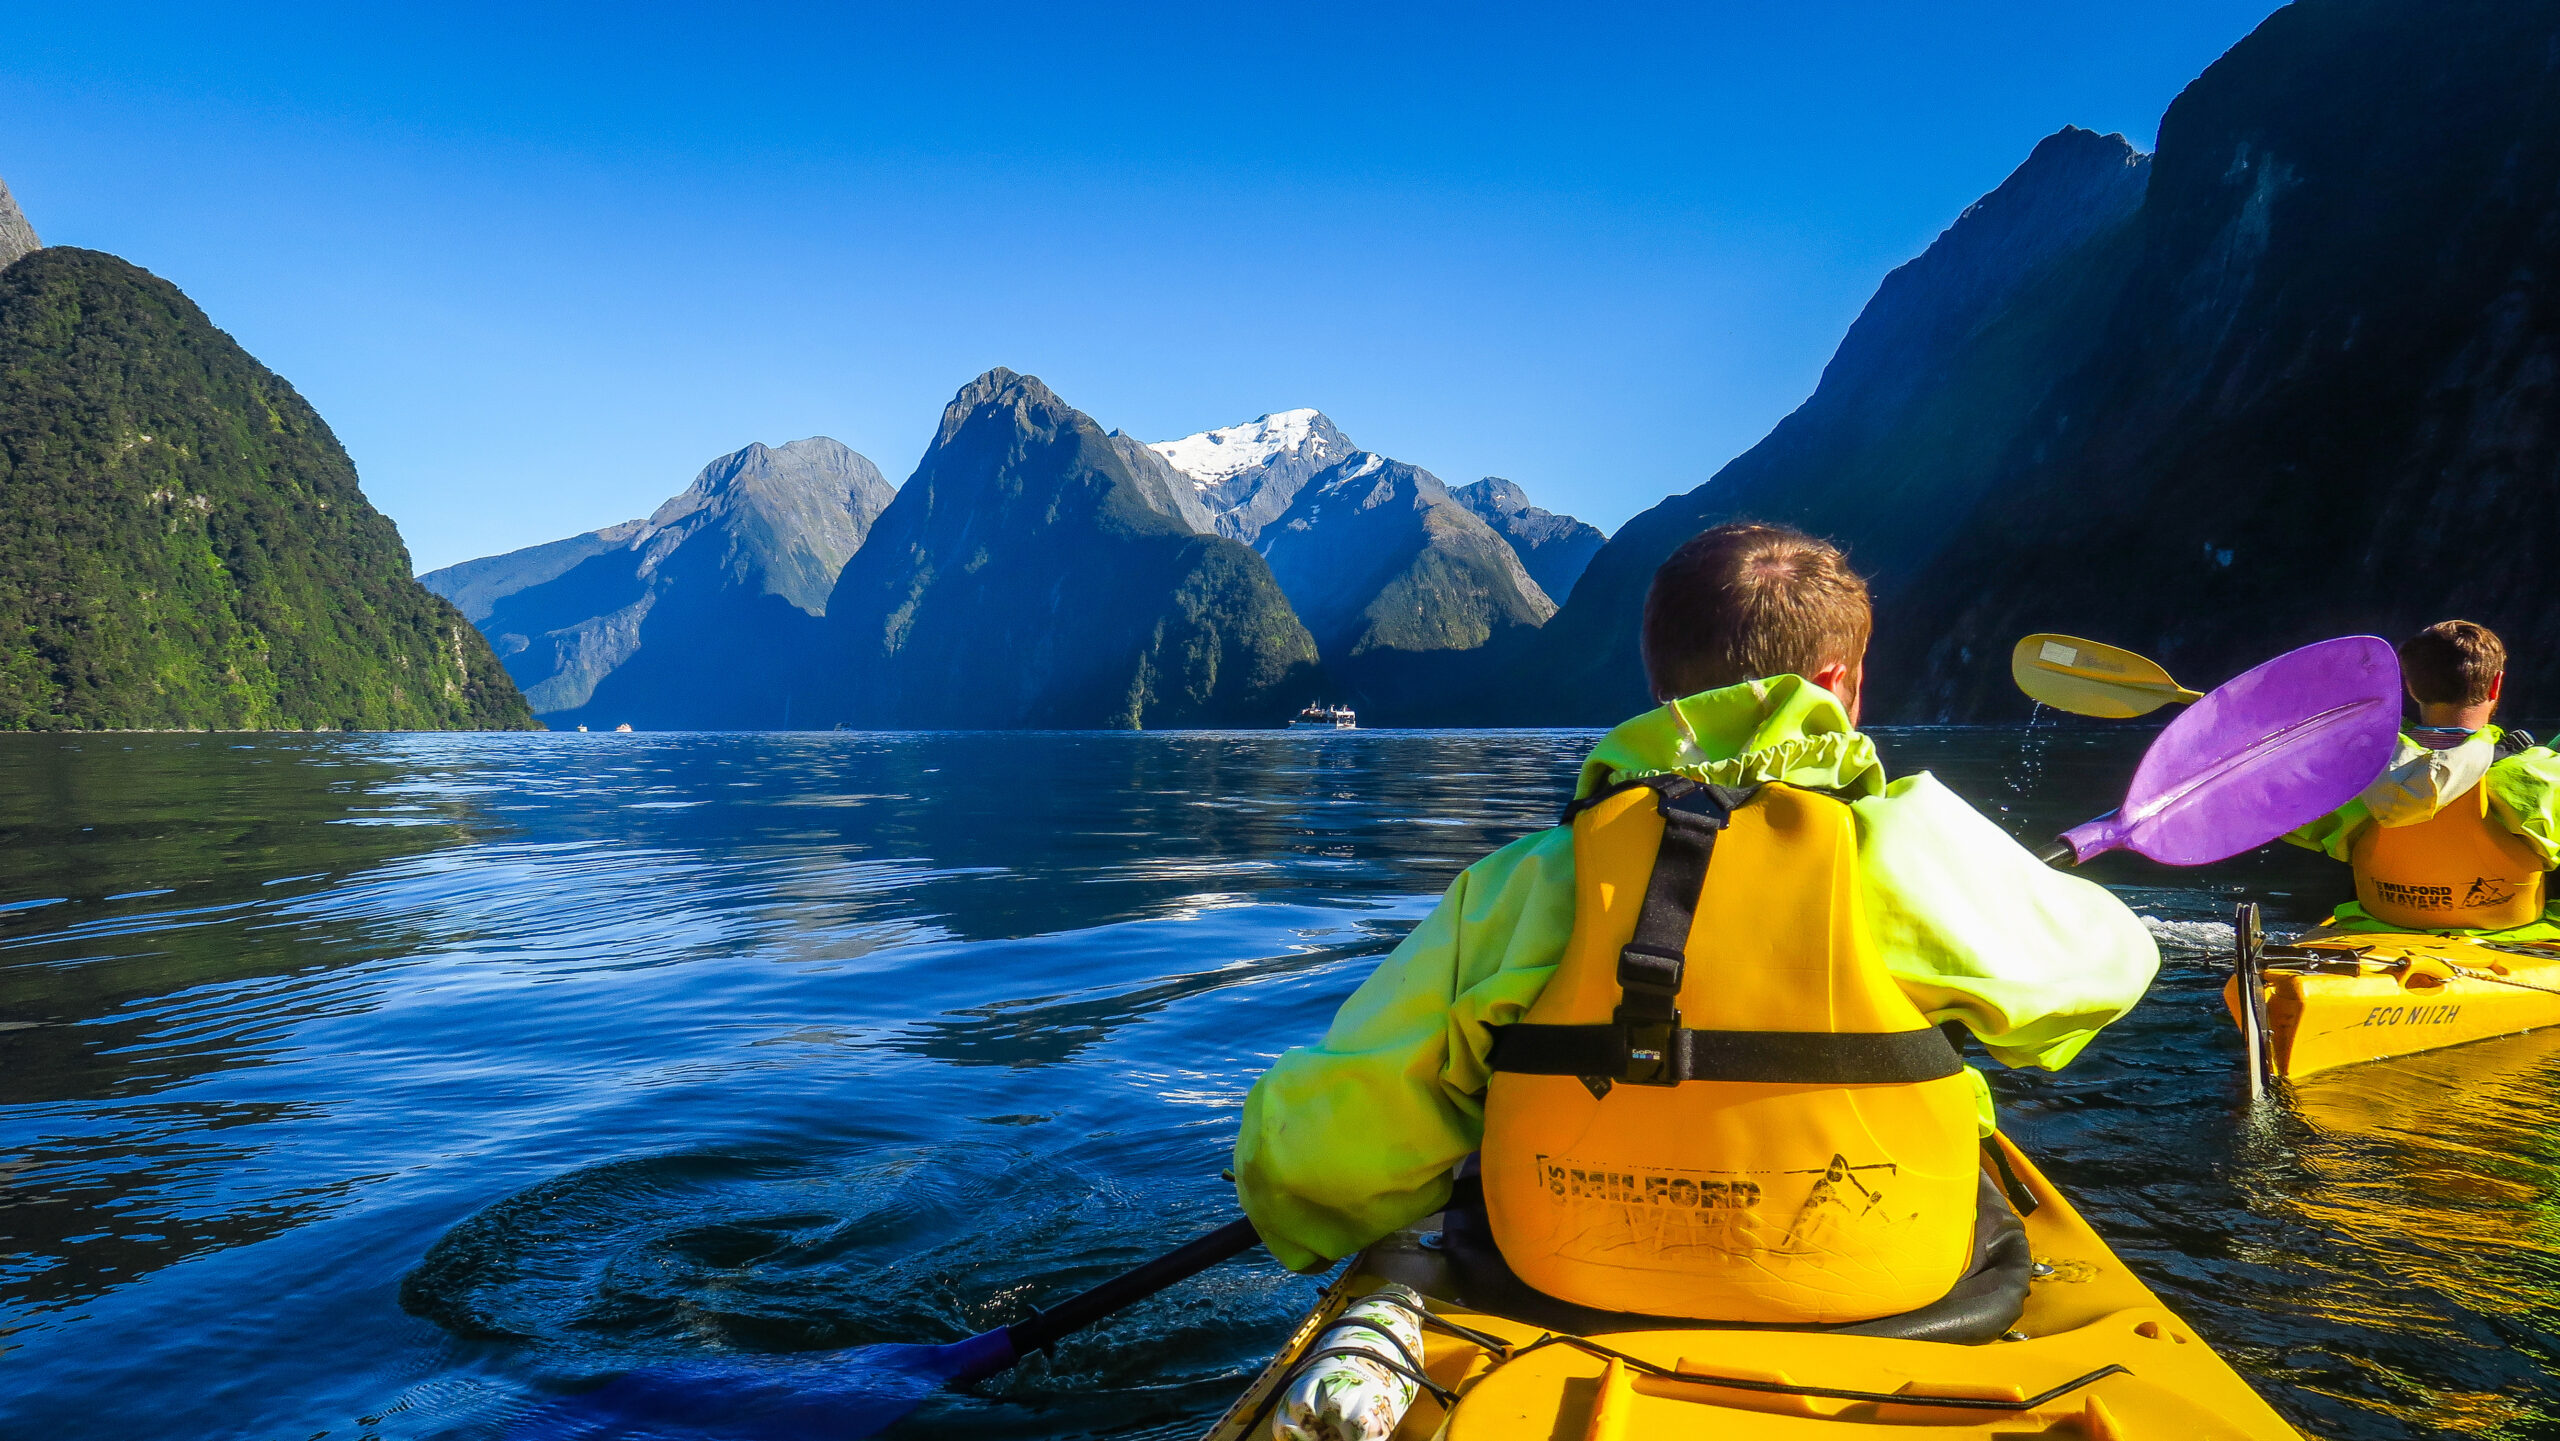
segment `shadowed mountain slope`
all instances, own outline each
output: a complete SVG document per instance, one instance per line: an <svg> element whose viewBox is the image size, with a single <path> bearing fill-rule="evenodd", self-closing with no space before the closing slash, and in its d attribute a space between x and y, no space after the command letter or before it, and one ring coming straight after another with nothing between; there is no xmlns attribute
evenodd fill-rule
<svg viewBox="0 0 2560 1441"><path fill-rule="evenodd" d="M1655 567L1697 530L1735 517L1783 521L1845 541L1885 605L1948 544L2019 430L2056 383L2088 354L2128 272L2149 163L2120 137L2069 128L2045 139L2003 184L1963 213L1922 255L1891 273L1848 332L1812 396L1759 443L1695 490L1665 500L1629 521L1593 555L1563 607L1540 632L1489 660L1480 689L1451 698L1444 718L1496 723L1610 724L1650 705L1636 643L1643 596ZM1893 644L1895 621L1880 623L1880 644Z"/></svg>
<svg viewBox="0 0 2560 1441"><path fill-rule="evenodd" d="M2362 630L2395 638L2454 614L2499 628L2512 650L2509 710L2534 715L2560 699L2560 465L2560 6L2305 0L2276 13L2193 83L2168 110L2129 278L2087 358L2031 418L1954 544L1911 583L1881 663L1897 715L1972 719L2021 712L1998 658L2022 631L2075 630L2154 653L2191 684L2210 684L2295 643Z"/></svg>
<svg viewBox="0 0 2560 1441"><path fill-rule="evenodd" d="M1315 640L1329 671L1366 715L1381 723L1403 723L1415 705L1442 692L1487 645L1536 628L1554 612L1554 604L1528 574L1507 542L1425 470L1360 451L1309 479L1286 510L1262 528L1257 545Z"/></svg>
<svg viewBox="0 0 2560 1441"><path fill-rule="evenodd" d="M505 598L552 580L591 557L627 547L631 539L649 526L646 519L626 521L600 530L499 555L470 560L421 575L419 581L451 601L476 625L486 620L495 606Z"/></svg>
<svg viewBox="0 0 2560 1441"><path fill-rule="evenodd" d="M1467 485L1451 488L1450 495L1474 513L1509 544L1530 576L1552 600L1561 605L1607 537L1597 526L1535 506L1520 485L1500 477L1487 477Z"/></svg>
<svg viewBox="0 0 2560 1441"><path fill-rule="evenodd" d="M755 444L709 463L689 488L640 521L430 573L423 582L470 608L539 713L555 726L632 724L644 728L766 728L793 725L789 677L815 636L815 621L838 574L894 493L870 461L831 438L815 437L776 448Z"/></svg>

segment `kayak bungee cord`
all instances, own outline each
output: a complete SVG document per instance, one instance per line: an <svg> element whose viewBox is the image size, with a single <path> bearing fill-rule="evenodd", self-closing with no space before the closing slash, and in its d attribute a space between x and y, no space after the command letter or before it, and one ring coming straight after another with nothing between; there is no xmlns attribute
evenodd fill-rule
<svg viewBox="0 0 2560 1441"><path fill-rule="evenodd" d="M2447 962L2438 962L2454 975L2474 980L2505 985L2560 997L2560 989L2517 980ZM2401 964L2403 968L2410 966L2413 962L2403 960Z"/></svg>
<svg viewBox="0 0 2560 1441"><path fill-rule="evenodd" d="M1490 1334L1452 1322L1388 1289L1359 1299L1389 1304L1414 1316L1418 1324L1468 1342L1492 1357L1491 1365L1471 1380L1479 1383L1512 1362L1549 1346L1562 1346L1620 1364L1645 1376L1676 1383L1827 1400L2013 1413L2030 1411L2115 1375L2136 1374L2123 1364L2110 1364L2066 1380L2036 1395L2019 1399L1946 1395L1912 1391L1882 1392L1726 1376L1667 1367L1585 1338L1543 1330L1536 1340L1516 1346ZM1450 1412L1463 1399L1459 1389L1442 1386L1424 1374L1420 1361L1401 1342L1371 1322L1345 1316L1318 1332L1320 1342L1338 1329L1357 1329L1385 1337L1405 1364L1353 1346L1318 1347L1274 1381L1247 1423L1244 1434L1258 1433L1293 1381L1312 1363L1333 1356L1353 1356L1404 1376Z"/></svg>
<svg viewBox="0 0 2560 1441"><path fill-rule="evenodd" d="M2362 964L2372 964L2384 971L2407 972L2425 958L2457 977L2551 995L2560 996L2560 989L2519 980L2434 957L2404 957L2387 961L2367 961L2369 948L2341 948L2336 953ZM2279 947L2270 944L2260 965L2265 974L2315 975L2332 973L2326 968L2336 963L2326 957L2306 954L2300 946ZM2560 947L2546 942L2521 942L2505 943L2480 941L2485 948L2550 959Z"/></svg>
<svg viewBox="0 0 2560 1441"><path fill-rule="evenodd" d="M1805 1385L1787 1382L1721 1376L1664 1367L1584 1338L1548 1333L1504 1360L1512 1360L1549 1345L1561 1345L1617 1362L1654 1379L1762 1393L1859 1402L2006 1412L2025 1412L2114 1375L2134 1376L2132 1369L2121 1364L2110 1364L2061 1383L2035 1396L2019 1399L1943 1395L1921 1392L1882 1392Z"/></svg>

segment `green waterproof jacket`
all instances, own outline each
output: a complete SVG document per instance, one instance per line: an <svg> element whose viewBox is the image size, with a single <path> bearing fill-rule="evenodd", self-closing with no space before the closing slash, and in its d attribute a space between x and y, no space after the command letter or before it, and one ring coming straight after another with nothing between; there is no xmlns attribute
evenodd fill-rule
<svg viewBox="0 0 2560 1441"><path fill-rule="evenodd" d="M2469 793L2476 784L2487 784L2491 819L2529 844L2546 869L2560 867L2560 754L2540 744L2500 757L2497 753L2506 733L2495 725L2486 726L2458 745L2441 749L2427 747L2403 734L2388 768L2352 802L2285 837L2291 843L2349 863L2357 836L2368 826L2400 827L2429 820L2446 804ZM2560 897L2555 897L2541 919L2503 931L2447 930L2451 934L2519 940L2560 939ZM2331 929L2350 931L2399 931L2405 928L2376 920L2354 901L2340 905L2327 923Z"/></svg>
<svg viewBox="0 0 2560 1441"><path fill-rule="evenodd" d="M1960 1019L2003 1064L2059 1068L2142 996L2158 967L2157 949L2145 925L2100 885L2049 868L1924 772L1888 784L1874 748L1828 691L1792 675L1690 696L1609 731L1582 766L1575 794L1668 771L1724 786L1783 781L1852 795L1868 923L1888 967L1932 1023ZM1551 979L1574 921L1574 859L1570 829L1560 826L1522 838L1465 869L1426 918L1343 1005L1320 1043L1286 1052L1254 1086L1245 1104L1234 1162L1240 1201L1270 1250L1294 1270L1316 1269L1444 1206L1453 1165L1480 1147L1492 1028L1518 1020ZM1991 1129L1989 1094L1973 1075L1984 1131Z"/></svg>

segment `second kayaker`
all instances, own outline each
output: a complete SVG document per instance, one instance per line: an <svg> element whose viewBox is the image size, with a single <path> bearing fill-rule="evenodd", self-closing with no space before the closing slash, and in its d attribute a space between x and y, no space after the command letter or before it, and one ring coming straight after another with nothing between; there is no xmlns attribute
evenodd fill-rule
<svg viewBox="0 0 2560 1441"><path fill-rule="evenodd" d="M1855 728L1872 616L1866 587L1833 546L1779 526L1732 524L1701 532L1659 568L1646 601L1642 640L1648 679L1661 705L1608 731L1580 767L1570 819L1480 859L1339 1010L1322 1041L1283 1054L1247 1096L1234 1158L1239 1198L1271 1251L1294 1269L1314 1271L1442 1208L1481 1215L1523 1294L1591 1311L1706 1321L1831 1325L1923 1313L1981 1269L1997 1192L1984 1199L1977 1141L1995 1127L1988 1089L1937 1028L1953 1022L2004 1065L2060 1068L2146 992L2159 959L2144 925L2100 885L2050 869L1925 772L1888 782L1872 742Z"/></svg>
<svg viewBox="0 0 2560 1441"><path fill-rule="evenodd" d="M2525 732L2504 730L2491 721L2503 696L2507 654L2501 639L2485 625L2450 619L2422 630L2398 647L2403 679L2418 718L2402 735L2389 768L2352 803L2285 838L2352 865L2357 899L2338 908L2325 929L2336 931L2426 931L2534 939L2560 938L2560 926L2550 918L2546 874L2560 862L2560 757Z"/></svg>

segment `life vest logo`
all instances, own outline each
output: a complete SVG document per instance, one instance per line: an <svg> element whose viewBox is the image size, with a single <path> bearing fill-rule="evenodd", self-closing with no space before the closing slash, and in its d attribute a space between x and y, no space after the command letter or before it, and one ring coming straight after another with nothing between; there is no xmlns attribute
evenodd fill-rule
<svg viewBox="0 0 2560 1441"><path fill-rule="evenodd" d="M1542 1187L1557 1201L1599 1201L1625 1205L1747 1210L1758 1203L1762 1190L1756 1182L1697 1171L1636 1172L1571 1166L1542 1155L1535 1160Z"/></svg>
<svg viewBox="0 0 2560 1441"><path fill-rule="evenodd" d="M2480 877L2471 882L2462 904L2467 907L2480 907L2501 905L2514 899L2516 893L2512 882L2500 877Z"/></svg>
<svg viewBox="0 0 2560 1441"><path fill-rule="evenodd" d="M2451 909L2455 906L2453 887L2408 885L2377 878L2373 883L2379 900L2385 903L2415 909ZM2483 883L2474 881L2475 888Z"/></svg>
<svg viewBox="0 0 2560 1441"><path fill-rule="evenodd" d="M1878 1184L1899 1174L1895 1162L1855 1164L1835 1154L1826 1165L1750 1173L1588 1166L1539 1154L1534 1160L1541 1190L1568 1215L1575 1235L1560 1245L1561 1254L1626 1266L1630 1252L1648 1256L1647 1269L1676 1268L1686 1256L1756 1257L1761 1265L1784 1258L1809 1261L1854 1245L1848 1233L1871 1223L1895 1224L1912 1218L1894 1214Z"/></svg>

